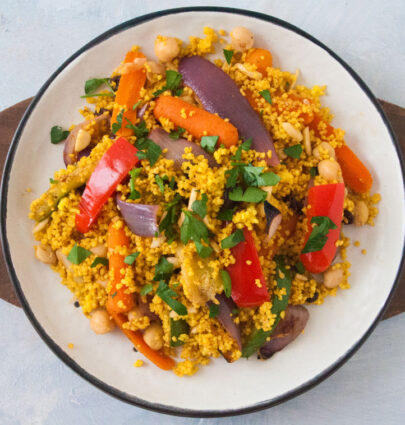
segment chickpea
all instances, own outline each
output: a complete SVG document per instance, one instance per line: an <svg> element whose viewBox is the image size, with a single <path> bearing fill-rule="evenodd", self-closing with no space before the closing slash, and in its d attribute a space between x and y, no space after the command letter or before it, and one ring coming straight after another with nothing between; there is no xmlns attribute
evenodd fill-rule
<svg viewBox="0 0 405 425"><path fill-rule="evenodd" d="M154 350L158 350L162 348L163 346L163 330L160 324L156 323L152 323L145 331L143 335L144 340L149 347Z"/></svg>
<svg viewBox="0 0 405 425"><path fill-rule="evenodd" d="M180 52L180 48L175 38L171 37L163 38L165 37L158 37L155 41L154 51L159 61L164 62L169 62L173 60Z"/></svg>
<svg viewBox="0 0 405 425"><path fill-rule="evenodd" d="M320 176L327 180L333 180L337 181L341 180L341 173L339 164L335 161L334 161L327 159L328 160L323 160L319 162L318 167L318 171Z"/></svg>
<svg viewBox="0 0 405 425"><path fill-rule="evenodd" d="M93 314L90 319L90 326L93 331L97 334L104 334L110 332L114 327L114 322L111 320L109 315L106 310L103 310L99 309L101 310L96 310Z"/></svg>
<svg viewBox="0 0 405 425"><path fill-rule="evenodd" d="M131 321L136 320L142 317L142 315L140 311L139 307L135 306L135 307L131 309L128 313L128 320Z"/></svg>
<svg viewBox="0 0 405 425"><path fill-rule="evenodd" d="M321 157L321 153L326 152L327 152L330 158L334 158L335 159L336 157L334 148L328 143L326 142L321 142L317 147L313 149L313 156L319 159Z"/></svg>
<svg viewBox="0 0 405 425"><path fill-rule="evenodd" d="M55 265L57 261L57 259L55 253L49 246L45 245L39 245L34 247L35 251L35 255L38 260L46 264Z"/></svg>
<svg viewBox="0 0 405 425"><path fill-rule="evenodd" d="M234 28L230 34L232 47L239 52L243 52L253 47L254 43L254 37L252 32L248 29L244 27L241 26Z"/></svg>
<svg viewBox="0 0 405 425"><path fill-rule="evenodd" d="M159 74L164 75L165 73L165 68L163 65L153 61L147 61L146 64L149 68L151 73L155 74Z"/></svg>
<svg viewBox="0 0 405 425"><path fill-rule="evenodd" d="M355 204L355 205L353 213L354 219L354 224L357 226L363 226L367 222L369 215L369 210L367 205L364 201L360 201Z"/></svg>
<svg viewBox="0 0 405 425"><path fill-rule="evenodd" d="M328 270L324 272L324 282L323 282L325 286L326 287L330 289L335 288L340 285L343 281L344 277L344 270L342 269L334 269L334 270L329 268Z"/></svg>

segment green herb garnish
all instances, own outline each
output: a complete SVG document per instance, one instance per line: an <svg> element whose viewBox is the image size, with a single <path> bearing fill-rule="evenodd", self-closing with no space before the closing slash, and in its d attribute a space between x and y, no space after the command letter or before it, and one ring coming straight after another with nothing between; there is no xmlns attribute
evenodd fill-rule
<svg viewBox="0 0 405 425"><path fill-rule="evenodd" d="M267 197L267 192L259 188L255 187L248 187L244 193L241 187L237 187L229 193L229 199L235 201L242 202L259 203L264 201Z"/></svg>
<svg viewBox="0 0 405 425"><path fill-rule="evenodd" d="M230 209L221 209L218 214L217 217L219 220L226 221L231 221L233 216L235 213L237 209L237 207L234 207Z"/></svg>
<svg viewBox="0 0 405 425"><path fill-rule="evenodd" d="M108 266L109 262L107 258L103 257L96 257L90 267L93 268L97 266L98 264L102 264L104 266Z"/></svg>
<svg viewBox="0 0 405 425"><path fill-rule="evenodd" d="M170 133L169 137L175 140L179 139L181 135L185 132L185 129L181 127L178 127L177 129L171 132Z"/></svg>
<svg viewBox="0 0 405 425"><path fill-rule="evenodd" d="M311 220L311 224L316 224L316 226L313 226L311 233L302 251L303 254L322 250L328 240L327 235L330 231L328 230L337 229L336 225L329 217L323 216L314 216Z"/></svg>
<svg viewBox="0 0 405 425"><path fill-rule="evenodd" d="M313 178L317 176L318 174L318 172L317 167L312 167L309 169L309 173Z"/></svg>
<svg viewBox="0 0 405 425"><path fill-rule="evenodd" d="M135 181L139 175L141 171L141 168L133 168L133 169L129 171L130 179L129 185L130 189L130 194L128 198L128 199L135 200L140 198L141 196L139 192L135 188Z"/></svg>
<svg viewBox="0 0 405 425"><path fill-rule="evenodd" d="M228 298L231 296L232 288L232 282L229 273L225 270L220 270L220 275L222 279L223 283L224 292L225 294Z"/></svg>
<svg viewBox="0 0 405 425"><path fill-rule="evenodd" d="M172 202L168 203L165 207L166 214L159 224L159 233L164 232L167 239L170 241L174 239L175 235L174 225L177 223L180 213L180 202L182 199L180 195L176 194Z"/></svg>
<svg viewBox="0 0 405 425"><path fill-rule="evenodd" d="M272 100L269 90L262 90L264 91L260 91L259 94L270 104L272 104Z"/></svg>
<svg viewBox="0 0 405 425"><path fill-rule="evenodd" d="M213 154L215 150L216 145L219 137L217 136L203 136L201 139L201 147L207 152L211 154Z"/></svg>
<svg viewBox="0 0 405 425"><path fill-rule="evenodd" d="M134 252L125 257L124 262L125 263L129 265L132 265L135 261L138 256L139 256L140 252Z"/></svg>
<svg viewBox="0 0 405 425"><path fill-rule="evenodd" d="M179 295L174 291L162 280L161 280L157 289L156 294L158 296L175 311L178 315L187 315L187 308L180 302L174 299Z"/></svg>
<svg viewBox="0 0 405 425"><path fill-rule="evenodd" d="M298 144L285 148L284 149L284 153L290 157L294 158L295 159L299 159L301 155L303 150L301 145L299 144Z"/></svg>
<svg viewBox="0 0 405 425"><path fill-rule="evenodd" d="M144 296L145 295L149 293L153 290L153 285L151 284L147 284L143 286L140 291L140 295Z"/></svg>
<svg viewBox="0 0 405 425"><path fill-rule="evenodd" d="M137 102L132 106L132 110L135 111L137 107L141 104L142 101L140 100Z"/></svg>
<svg viewBox="0 0 405 425"><path fill-rule="evenodd" d="M64 129L60 126L53 126L51 129L50 133L51 143L53 144L57 144L61 142L67 138L70 132L67 130L62 130Z"/></svg>
<svg viewBox="0 0 405 425"><path fill-rule="evenodd" d="M183 341L179 340L180 335L184 334L188 335L190 328L188 324L185 320L181 319L176 320L172 318L170 320L170 331L171 335L170 344L173 347L177 347L183 345L184 343ZM174 337L175 339L172 338Z"/></svg>
<svg viewBox="0 0 405 425"><path fill-rule="evenodd" d="M155 267L155 275L153 279L155 281L165 281L169 280L173 272L174 268L173 264L169 262L166 258L166 257L162 256L159 260Z"/></svg>
<svg viewBox="0 0 405 425"><path fill-rule="evenodd" d="M305 268L302 262L300 261L299 261L294 265L296 266L294 266L298 273L303 274L305 273Z"/></svg>
<svg viewBox="0 0 405 425"><path fill-rule="evenodd" d="M86 249L79 246L75 243L68 255L67 258L70 262L77 265L82 263L85 259L92 255L92 252Z"/></svg>
<svg viewBox="0 0 405 425"><path fill-rule="evenodd" d="M229 249L244 241L245 240L243 232L241 229L237 229L236 231L229 236L225 238L221 241L221 248L224 249Z"/></svg>
<svg viewBox="0 0 405 425"><path fill-rule="evenodd" d="M186 245L190 240L199 242L202 240L208 242L209 238L209 232L207 226L200 220L195 217L191 212L187 210L183 210L185 217L180 230L180 237L183 244Z"/></svg>
<svg viewBox="0 0 405 425"><path fill-rule="evenodd" d="M223 49L224 56L228 64L231 64L232 56L233 58L234 51L232 50Z"/></svg>
<svg viewBox="0 0 405 425"><path fill-rule="evenodd" d="M204 192L201 196L201 200L196 200L192 203L191 208L194 212L198 214L202 219L206 216L207 206L208 197L207 196Z"/></svg>
<svg viewBox="0 0 405 425"><path fill-rule="evenodd" d="M159 175L155 175L155 181L159 188L162 193L164 193L164 184L162 179Z"/></svg>
<svg viewBox="0 0 405 425"><path fill-rule="evenodd" d="M113 89L109 82L109 78L92 78L94 79L86 80L84 89L86 94L80 97L82 98L101 96L114 96L115 94ZM104 93L99 93L95 94L94 92L100 87L103 85L107 85L111 91L112 92Z"/></svg>
<svg viewBox="0 0 405 425"><path fill-rule="evenodd" d="M122 122L124 111L124 109L121 109L120 113L116 116L116 122L113 123L111 129L113 134L115 134L120 130L122 126Z"/></svg>
<svg viewBox="0 0 405 425"><path fill-rule="evenodd" d="M51 185L52 184L56 184L60 182L57 180L55 180L52 178L49 179Z"/></svg>
<svg viewBox="0 0 405 425"><path fill-rule="evenodd" d="M220 310L219 305L213 303L209 305L209 318L214 318L218 316Z"/></svg>
<svg viewBox="0 0 405 425"><path fill-rule="evenodd" d="M194 241L197 251L197 252L201 258L206 258L210 256L213 251L213 249L209 246L204 245L199 241Z"/></svg>
<svg viewBox="0 0 405 425"><path fill-rule="evenodd" d="M153 96L156 97L163 93L167 90L171 90L172 92L175 96L179 96L182 94L183 90L181 86L182 77L181 74L176 71L172 70L166 70L166 84L162 88L158 90L153 93Z"/></svg>

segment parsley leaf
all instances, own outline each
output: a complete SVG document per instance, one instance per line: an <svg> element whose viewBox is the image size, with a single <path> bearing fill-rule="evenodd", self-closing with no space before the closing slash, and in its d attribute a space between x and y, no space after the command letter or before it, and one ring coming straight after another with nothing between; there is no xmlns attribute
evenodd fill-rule
<svg viewBox="0 0 405 425"><path fill-rule="evenodd" d="M187 308L180 302L174 299L178 294L174 291L162 280L161 280L157 289L156 294L158 296L175 311L178 315L187 315Z"/></svg>
<svg viewBox="0 0 405 425"><path fill-rule="evenodd" d="M140 252L134 252L125 257L124 262L125 263L129 265L132 265L135 261L138 256L139 256Z"/></svg>
<svg viewBox="0 0 405 425"><path fill-rule="evenodd" d="M171 139L175 140L179 139L181 135L185 132L185 129L181 127L178 127L177 129L169 133L171 134L169 135Z"/></svg>
<svg viewBox="0 0 405 425"><path fill-rule="evenodd" d="M249 151L251 147L252 142L252 138L250 138L248 139L242 143L240 147L243 149L241 150Z"/></svg>
<svg viewBox="0 0 405 425"><path fill-rule="evenodd" d="M141 106L139 105L143 102L141 100L137 101L132 107L132 110L135 111L138 106Z"/></svg>
<svg viewBox="0 0 405 425"><path fill-rule="evenodd" d="M153 285L151 284L147 284L143 286L140 291L140 295L144 296L145 295L149 293L153 290Z"/></svg>
<svg viewBox="0 0 405 425"><path fill-rule="evenodd" d="M218 316L220 310L219 305L212 303L209 306L209 318L214 318Z"/></svg>
<svg viewBox="0 0 405 425"><path fill-rule="evenodd" d="M316 224L316 226L313 226L311 233L302 251L303 254L322 250L328 240L327 235L331 229L337 229L336 225L329 217L325 216L314 216L311 220L311 224Z"/></svg>
<svg viewBox="0 0 405 425"><path fill-rule="evenodd" d="M226 188L231 188L235 187L236 184L240 173L240 171L238 167L235 167L230 170L227 170L225 174L226 174L227 177Z"/></svg>
<svg viewBox="0 0 405 425"><path fill-rule="evenodd" d="M170 331L171 335L170 344L172 347L176 347L180 346L184 344L184 341L183 341L179 339L180 335L184 334L188 335L190 328L188 324L185 320L181 319L176 320L172 318L170 320Z"/></svg>
<svg viewBox="0 0 405 425"><path fill-rule="evenodd" d="M122 122L124 111L124 109L121 109L120 113L116 116L116 122L113 123L111 129L113 134L115 134L120 130L122 126Z"/></svg>
<svg viewBox="0 0 405 425"><path fill-rule="evenodd" d="M225 238L221 241L221 248L223 249L227 249L231 248L244 241L245 240L243 232L241 229L237 229L236 231L229 236Z"/></svg>
<svg viewBox="0 0 405 425"><path fill-rule="evenodd" d="M174 267L172 263L169 262L166 258L167 257L162 256L159 260L155 267L155 275L153 279L155 281L165 281L169 280L171 275L172 275Z"/></svg>
<svg viewBox="0 0 405 425"><path fill-rule="evenodd" d="M202 240L208 242L209 236L209 232L207 226L200 220L195 217L191 212L187 210L183 210L185 217L180 230L180 237L183 244L186 245L190 240L200 242L202 238Z"/></svg>
<svg viewBox="0 0 405 425"><path fill-rule="evenodd" d="M257 182L258 186L273 186L277 184L282 179L278 175L272 172L266 172L258 176Z"/></svg>
<svg viewBox="0 0 405 425"><path fill-rule="evenodd" d="M180 213L180 202L182 198L179 194L176 194L172 202L168 203L165 207L166 214L159 224L159 233L164 232L166 237L169 241L174 239L175 231L173 226L177 223Z"/></svg>
<svg viewBox="0 0 405 425"><path fill-rule="evenodd" d="M229 193L229 199L233 201L244 202L259 203L264 201L267 197L267 192L259 188L255 187L249 187L243 192L242 188L238 187Z"/></svg>
<svg viewBox="0 0 405 425"><path fill-rule="evenodd" d="M92 252L86 249L79 246L75 243L68 255L67 258L70 262L77 265L82 263L85 259L92 255Z"/></svg>
<svg viewBox="0 0 405 425"><path fill-rule="evenodd" d="M97 266L98 264L102 264L104 266L108 266L109 262L107 258L103 257L96 257L90 267L93 268Z"/></svg>
<svg viewBox="0 0 405 425"><path fill-rule="evenodd" d="M144 139L149 133L149 131L144 120L140 121L141 122L137 125L132 124L130 120L126 119L128 123L126 127L133 130L135 135L139 141L139 139Z"/></svg>
<svg viewBox="0 0 405 425"><path fill-rule="evenodd" d="M262 329L255 331L250 337L248 341L242 350L242 356L248 358L260 348L264 345L268 337L272 334L280 319L280 313L287 308L291 287L291 272L285 267L284 260L281 256L275 256L276 268L277 292L285 288L285 293L280 300L276 293L273 292L271 313L277 316L269 332Z"/></svg>
<svg viewBox="0 0 405 425"><path fill-rule="evenodd" d="M151 167L155 164L159 157L162 151L161 147L151 140L150 139L146 139L141 142L136 141L134 146L140 149L136 154L140 160L147 159L149 160ZM143 148L139 147L143 145Z"/></svg>
<svg viewBox="0 0 405 425"><path fill-rule="evenodd" d="M294 266L298 273L303 274L305 273L305 268L302 262L300 261L299 261L294 265L296 266Z"/></svg>
<svg viewBox="0 0 405 425"><path fill-rule="evenodd" d="M194 241L197 251L197 252L201 258L206 258L210 256L213 251L213 249L209 246L204 245L199 241Z"/></svg>
<svg viewBox="0 0 405 425"><path fill-rule="evenodd" d="M113 89L109 83L109 78L92 78L94 79L86 80L84 90L86 95L90 95L96 91L97 89L103 85L107 85L111 90L113 93ZM104 95L111 95L109 94L101 94ZM114 93L111 94L114 95Z"/></svg>
<svg viewBox="0 0 405 425"><path fill-rule="evenodd" d="M207 196L204 192L201 196L201 200L196 200L192 203L191 208L194 212L198 214L202 219L206 216L207 206L208 197Z"/></svg>
<svg viewBox="0 0 405 425"><path fill-rule="evenodd" d="M284 148L284 153L290 157L297 159L299 159L301 155L303 150L301 145L299 144Z"/></svg>
<svg viewBox="0 0 405 425"><path fill-rule="evenodd" d="M203 136L201 139L201 147L207 152L211 154L213 154L215 150L215 149L219 136Z"/></svg>
<svg viewBox="0 0 405 425"><path fill-rule="evenodd" d="M171 90L174 95L176 96L180 96L183 91L183 88L179 86L181 86L182 78L181 74L174 70L166 70L166 84L160 89L154 92L153 95L154 97L158 96L163 93L167 90Z"/></svg>
<svg viewBox="0 0 405 425"><path fill-rule="evenodd" d="M229 273L225 270L220 270L220 274L223 282L223 286L225 295L229 298L231 296L232 288L232 282Z"/></svg>
<svg viewBox="0 0 405 425"><path fill-rule="evenodd" d="M164 193L165 187L164 189L164 184L162 179L159 175L155 175L155 179L156 183L158 186L161 192Z"/></svg>
<svg viewBox="0 0 405 425"><path fill-rule="evenodd" d="M60 182L57 180L55 180L52 178L49 179L51 185L52 184L56 184Z"/></svg>
<svg viewBox="0 0 405 425"><path fill-rule="evenodd" d="M259 94L270 104L272 104L272 100L269 90L262 90L264 91L260 91Z"/></svg>
<svg viewBox="0 0 405 425"><path fill-rule="evenodd" d="M135 189L135 181L136 179L139 175L141 171L141 168L133 168L133 169L129 171L130 177L131 177L130 180L129 184L130 188L130 194L128 198L132 200L139 199L141 196L139 192Z"/></svg>
<svg viewBox="0 0 405 425"><path fill-rule="evenodd" d="M309 169L309 173L313 178L317 176L318 174L318 172L317 167L312 167Z"/></svg>
<svg viewBox="0 0 405 425"><path fill-rule="evenodd" d="M51 143L53 144L57 144L61 142L67 138L70 132L67 130L62 130L64 129L60 126L53 126L51 129L50 133Z"/></svg>
<svg viewBox="0 0 405 425"><path fill-rule="evenodd" d="M230 209L221 209L218 214L217 217L219 220L226 221L231 221L234 214L235 214L237 207L234 207Z"/></svg>
<svg viewBox="0 0 405 425"><path fill-rule="evenodd" d="M229 50L223 49L224 56L228 64L231 64L231 62L234 52L233 50Z"/></svg>

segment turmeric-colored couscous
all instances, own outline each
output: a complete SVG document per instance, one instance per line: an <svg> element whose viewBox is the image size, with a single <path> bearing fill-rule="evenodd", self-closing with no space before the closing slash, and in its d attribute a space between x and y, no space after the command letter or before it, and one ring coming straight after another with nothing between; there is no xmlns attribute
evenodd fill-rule
<svg viewBox="0 0 405 425"><path fill-rule="evenodd" d="M65 168L55 172L48 190L31 204L30 216L34 221L35 256L58 272L91 324L90 328L100 335L118 328L150 362L165 370L172 370L180 376L193 374L212 357L223 356L229 363L256 353L266 360L301 334L309 317L305 304L321 304L326 296L348 288L349 268L346 251L351 241L342 233L344 225L374 225L379 194L371 194L372 175L344 141L344 131L331 125L332 115L320 102L327 88L318 86L310 88L299 85L299 71L290 73L273 66L271 52L263 46L255 46L254 36L248 28L238 27L229 33L204 27L204 38L190 36L189 43L159 34L155 42L155 62L137 46L132 47L110 77L86 80L84 95L89 105L80 111L85 121L66 130L56 125L51 130L51 143L64 142ZM140 367L144 362L138 359L133 366ZM207 57L219 52L213 61Z"/></svg>

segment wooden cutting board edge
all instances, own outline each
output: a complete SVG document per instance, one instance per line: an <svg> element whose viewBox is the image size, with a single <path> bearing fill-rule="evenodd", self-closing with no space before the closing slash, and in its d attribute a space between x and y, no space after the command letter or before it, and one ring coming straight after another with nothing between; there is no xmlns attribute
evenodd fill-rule
<svg viewBox="0 0 405 425"><path fill-rule="evenodd" d="M9 147L19 122L32 99L33 98L29 98L14 105L0 112L0 174L2 175L4 164ZM405 156L405 108L380 100L379 101L390 123L398 141L403 156ZM405 268L403 267L399 277L399 282L391 301L382 319L389 318L405 311ZM19 302L8 274L2 253L0 259L0 298L16 306L20 306Z"/></svg>

